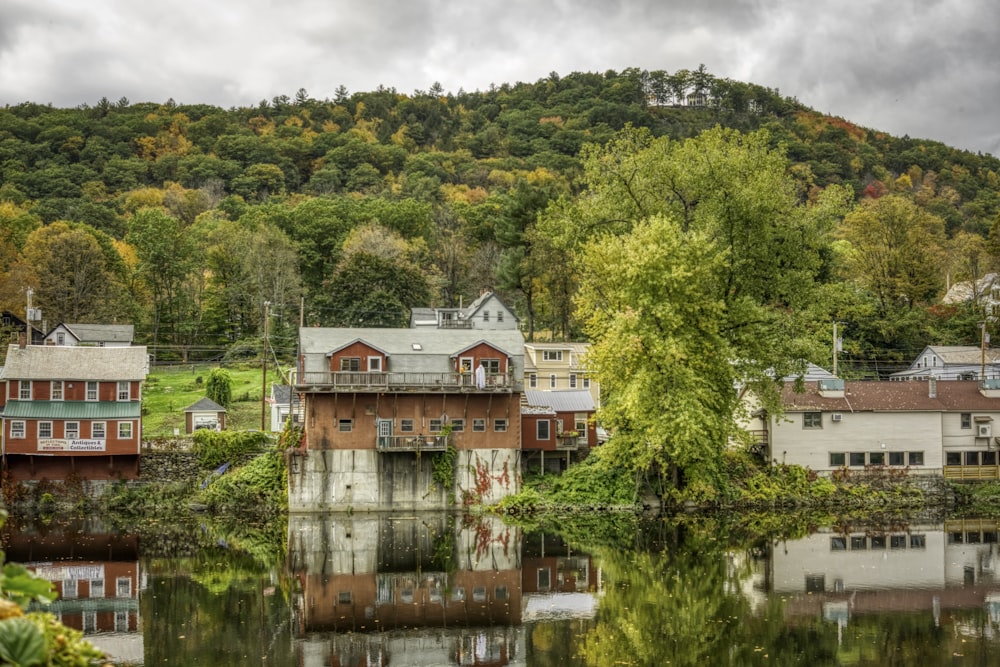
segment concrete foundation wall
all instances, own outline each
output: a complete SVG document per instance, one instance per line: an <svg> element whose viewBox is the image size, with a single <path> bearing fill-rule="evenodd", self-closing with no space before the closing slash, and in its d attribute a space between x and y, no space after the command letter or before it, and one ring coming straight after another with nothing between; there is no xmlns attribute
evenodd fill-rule
<svg viewBox="0 0 1000 667"><path fill-rule="evenodd" d="M465 502L493 504L520 489L520 451L508 449L485 449L481 450L459 450L455 468L456 484L448 489L441 488L433 478L434 454L398 453L382 453L372 450L310 450L290 455L288 463L289 485L289 508L291 512L402 510L432 510L453 509Z"/></svg>

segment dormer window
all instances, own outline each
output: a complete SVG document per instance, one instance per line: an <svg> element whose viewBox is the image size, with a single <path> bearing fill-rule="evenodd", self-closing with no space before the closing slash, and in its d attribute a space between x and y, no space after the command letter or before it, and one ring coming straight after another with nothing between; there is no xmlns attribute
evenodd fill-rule
<svg viewBox="0 0 1000 667"><path fill-rule="evenodd" d="M543 361L562 361L563 357L563 350L543 350Z"/></svg>
<svg viewBox="0 0 1000 667"><path fill-rule="evenodd" d="M359 357L342 357L340 360L340 371L345 372L360 372L361 365L361 361Z"/></svg>
<svg viewBox="0 0 1000 667"><path fill-rule="evenodd" d="M368 357L368 372L382 372L382 358L378 356Z"/></svg>

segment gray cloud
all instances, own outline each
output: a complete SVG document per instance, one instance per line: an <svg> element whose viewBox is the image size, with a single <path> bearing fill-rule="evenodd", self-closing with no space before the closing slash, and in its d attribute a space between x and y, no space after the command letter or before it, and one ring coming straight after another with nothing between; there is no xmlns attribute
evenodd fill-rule
<svg viewBox="0 0 1000 667"><path fill-rule="evenodd" d="M705 64L712 74L774 87L812 107L871 128L941 141L962 148L1000 154L1000 128L995 119L1000 99L1000 46L990 33L1000 22L1000 4L987 0L900 0L888 6L853 0L704 0L700 2L572 0L431 0L347 2L343 0L232 0L138 3L131 0L7 0L0 5L0 103L31 101L70 107L125 96L134 102L167 100L241 107L304 88L315 98L331 97L338 84L356 92L386 85L408 93L440 81L448 91L484 89L494 83L538 80L550 72L595 71L633 67L671 71Z"/></svg>

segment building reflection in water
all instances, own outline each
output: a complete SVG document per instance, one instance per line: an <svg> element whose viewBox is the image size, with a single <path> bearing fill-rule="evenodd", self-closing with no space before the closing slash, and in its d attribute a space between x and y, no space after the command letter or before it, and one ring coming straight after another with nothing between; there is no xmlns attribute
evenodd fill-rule
<svg viewBox="0 0 1000 667"><path fill-rule="evenodd" d="M393 664L482 666L525 665L523 618L534 597L543 596L535 607L552 608L558 595L591 596L597 576L588 557L576 555L554 537L547 548L540 536L526 550L519 527L506 526L496 517L471 517L436 513L423 515L294 515L289 520L289 567L299 586L294 621L299 637L299 663L304 666L364 667ZM574 603L592 615L595 603Z"/></svg>
<svg viewBox="0 0 1000 667"><path fill-rule="evenodd" d="M19 523L13 518L4 527L3 541L7 561L23 564L37 575L53 583L59 598L43 609L55 615L64 625L83 632L91 643L124 661L139 663L143 662L144 646L138 593L144 584L144 574L140 565L138 541L135 536L121 535L98 520L81 520L49 526Z"/></svg>
<svg viewBox="0 0 1000 667"><path fill-rule="evenodd" d="M787 598L785 609L789 618L819 616L843 629L857 616L893 612L930 614L936 627L951 622L959 634L991 637L1000 630L1000 554L997 549L1000 526L997 521L976 519L892 528L823 529L803 539L772 544L769 571L760 575L770 582L770 591ZM989 622L982 628L963 628L957 612L984 608Z"/></svg>

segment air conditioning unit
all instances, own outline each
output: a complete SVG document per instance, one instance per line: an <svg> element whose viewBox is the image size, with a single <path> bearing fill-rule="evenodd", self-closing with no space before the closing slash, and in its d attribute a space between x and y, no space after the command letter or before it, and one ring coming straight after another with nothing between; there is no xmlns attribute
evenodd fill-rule
<svg viewBox="0 0 1000 667"><path fill-rule="evenodd" d="M978 424L977 429L978 437L984 438L988 438L992 436L992 425L987 423L985 424Z"/></svg>
<svg viewBox="0 0 1000 667"><path fill-rule="evenodd" d="M832 413L831 416L831 421L834 422L841 422L842 420L842 416L844 416L840 413Z"/></svg>

